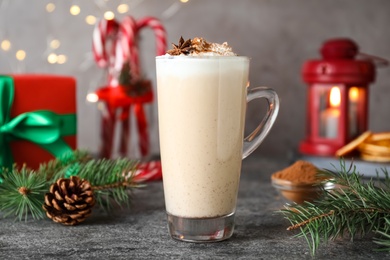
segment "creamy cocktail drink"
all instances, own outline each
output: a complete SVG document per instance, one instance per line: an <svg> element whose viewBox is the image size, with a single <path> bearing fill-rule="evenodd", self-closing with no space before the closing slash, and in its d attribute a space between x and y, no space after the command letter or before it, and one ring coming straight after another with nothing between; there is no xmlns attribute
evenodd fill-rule
<svg viewBox="0 0 390 260"><path fill-rule="evenodd" d="M171 236L177 239L197 242L222 240L230 237L233 231L235 211L243 152L243 139L245 115L247 99L247 88L249 65L249 58L236 56L227 44L211 44L198 37L188 43L183 41L166 55L156 58L160 145L163 171L164 194ZM255 144L250 144L252 151Z"/></svg>
<svg viewBox="0 0 390 260"><path fill-rule="evenodd" d="M226 215L234 212L236 200L242 157L243 134L246 103L246 89L248 70L248 58L227 57L222 59L208 58L199 59L195 58L190 59L177 57L174 62L158 62L158 87L163 89L158 89L160 143L164 172L164 177L166 208L168 213L179 216L197 218L206 218Z"/></svg>

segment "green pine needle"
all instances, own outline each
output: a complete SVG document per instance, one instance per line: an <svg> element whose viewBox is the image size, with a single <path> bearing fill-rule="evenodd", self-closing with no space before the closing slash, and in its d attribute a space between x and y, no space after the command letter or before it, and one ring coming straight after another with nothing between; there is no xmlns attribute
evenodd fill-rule
<svg viewBox="0 0 390 260"><path fill-rule="evenodd" d="M65 154L56 159L52 160L45 164L40 165L39 171L47 176L49 182L54 183L58 178L63 177L69 178L72 175L77 175L79 163L84 163L90 160L91 156L85 151L76 150L76 151ZM63 174L63 170L67 170L65 176Z"/></svg>
<svg viewBox="0 0 390 260"><path fill-rule="evenodd" d="M280 212L290 221L291 225L288 230L300 229L300 231L296 236L305 238L313 256L322 242L326 243L331 240L341 237L347 237L352 240L358 237L363 237L368 234L373 233L377 235L373 241L381 247L379 250L390 251L390 179L386 170L382 170L385 176L385 180L363 180L361 176L352 165L347 169L343 161L341 161L341 170L338 172L333 172L329 170L324 170L318 174L329 177L334 184L336 188L332 190L324 190L325 196L318 200L312 203L306 202L301 205L296 204L290 205L286 205Z"/></svg>
<svg viewBox="0 0 390 260"><path fill-rule="evenodd" d="M78 174L78 177L89 180L94 190L96 202L99 206L106 211L109 211L112 207L113 202L119 206L125 205L129 207L130 197L127 187L131 187L134 188L140 186L135 184L134 185L132 175L128 179L126 176L130 172L135 172L136 162L126 159L111 160L104 159L100 160L92 160L82 166Z"/></svg>
<svg viewBox="0 0 390 260"><path fill-rule="evenodd" d="M135 172L136 162L128 159L121 159L111 160L107 159L95 160L87 153L82 151L74 151L40 166L37 171L30 170L26 168L18 169L15 167L11 170L4 169L0 171L2 178L2 183L0 183L0 212L3 217L14 216L20 220L27 220L30 215L35 219L43 218L45 214L42 208L44 201L44 196L49 190L51 184L62 178L68 178L71 176L76 175L89 181L93 187L97 205L101 206L105 211L109 211L115 203L120 206L129 205L131 197L130 197L132 188L137 188L142 186L133 182L133 173Z"/></svg>
<svg viewBox="0 0 390 260"><path fill-rule="evenodd" d="M383 230L377 231L377 234L381 237L377 238L374 238L374 242L381 246L380 251L389 251L390 249L390 218L385 218L385 226L384 224Z"/></svg>
<svg viewBox="0 0 390 260"><path fill-rule="evenodd" d="M26 220L30 214L35 219L39 219L44 217L44 212L42 208L42 202L44 198L44 195L47 191L49 186L45 175L41 175L33 171L23 168L20 171L15 169L3 171L3 182L0 186L0 212L3 212L4 217L13 216L20 220Z"/></svg>

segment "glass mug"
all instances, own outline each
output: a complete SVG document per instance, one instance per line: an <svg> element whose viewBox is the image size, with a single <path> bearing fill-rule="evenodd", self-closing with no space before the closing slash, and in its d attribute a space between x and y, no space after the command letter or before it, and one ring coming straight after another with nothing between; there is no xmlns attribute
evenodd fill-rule
<svg viewBox="0 0 390 260"><path fill-rule="evenodd" d="M221 241L232 236L234 228L234 218L239 185L242 159L246 157L256 149L267 135L276 119L279 108L279 100L275 91L269 88L261 87L248 90L249 58L240 56L209 56L205 57L181 56L157 56L156 61L159 133L165 202L168 220L169 233L173 239L191 242L208 242ZM244 138L245 117L247 102L259 98L265 98L268 102L268 111L259 125L248 137Z"/></svg>

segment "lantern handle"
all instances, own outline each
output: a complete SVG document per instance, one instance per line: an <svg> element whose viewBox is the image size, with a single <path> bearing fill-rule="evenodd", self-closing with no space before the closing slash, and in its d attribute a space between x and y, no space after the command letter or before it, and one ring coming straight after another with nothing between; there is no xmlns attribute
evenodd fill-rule
<svg viewBox="0 0 390 260"><path fill-rule="evenodd" d="M359 51L358 56L363 59L367 59L372 60L377 67L384 67L389 66L389 61L383 58L376 56L360 52Z"/></svg>

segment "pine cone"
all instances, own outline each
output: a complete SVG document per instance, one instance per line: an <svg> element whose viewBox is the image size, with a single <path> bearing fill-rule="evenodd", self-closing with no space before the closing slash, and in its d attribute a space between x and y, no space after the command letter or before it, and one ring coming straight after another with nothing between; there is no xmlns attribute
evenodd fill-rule
<svg viewBox="0 0 390 260"><path fill-rule="evenodd" d="M94 194L91 185L88 181L75 176L71 176L70 179L60 179L55 183L51 185L49 193L46 193L43 208L46 212L47 217L58 223L66 225L75 225L83 221L91 214L91 210L95 203Z"/></svg>

